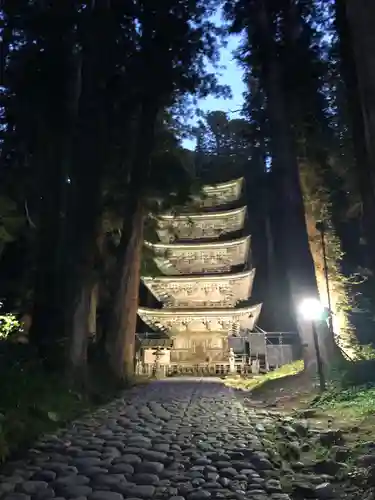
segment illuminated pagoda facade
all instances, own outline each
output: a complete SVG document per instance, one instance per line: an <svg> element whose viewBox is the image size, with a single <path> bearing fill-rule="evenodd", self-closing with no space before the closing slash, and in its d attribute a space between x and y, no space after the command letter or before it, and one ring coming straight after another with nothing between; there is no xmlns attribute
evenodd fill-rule
<svg viewBox="0 0 375 500"><path fill-rule="evenodd" d="M155 346L164 347L163 364L186 366L227 363L230 355L230 340L233 335L253 331L260 313L261 304L251 304L250 300L255 273L251 265L251 237L244 234L247 207L239 205L243 188L243 178L203 188L204 195L199 199L194 200L195 213L183 213L176 216L167 213L158 217L157 225L158 243L144 243L153 252L154 260L162 275L158 277L142 277L143 283L160 303L160 308L139 307L138 315L149 328L165 339L165 343L155 341L155 334L150 336L154 340L149 345L148 354L142 361L149 364L152 360L151 351ZM147 334L143 339L147 347Z"/></svg>

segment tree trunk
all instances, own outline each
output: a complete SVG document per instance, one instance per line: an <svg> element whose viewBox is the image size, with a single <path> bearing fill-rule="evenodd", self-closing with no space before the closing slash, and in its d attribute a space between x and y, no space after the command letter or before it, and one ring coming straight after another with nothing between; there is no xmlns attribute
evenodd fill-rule
<svg viewBox="0 0 375 500"><path fill-rule="evenodd" d="M66 353L68 374L79 377L73 381L79 384L86 381L87 365L87 350L89 335L90 298L96 279L95 267L98 251L98 238L101 233L102 183L111 145L110 126L112 108L108 96L106 86L113 73L113 68L105 63L111 59L114 48L111 43L111 20L110 5L106 2L92 2L86 13L87 17L80 34L82 41L80 72L76 91L78 107L77 122L74 146L74 162L71 179L71 195L67 219L69 230L66 247L66 265L65 269L67 285L65 289L65 337L68 341Z"/></svg>
<svg viewBox="0 0 375 500"><path fill-rule="evenodd" d="M155 137L155 127L159 108L157 100L145 97L141 107L133 163L128 190L127 202L123 209L124 224L120 243L117 276L118 280L115 287L113 301L114 305L109 320L109 329L106 335L106 349L110 371L119 381L131 377L134 373L134 358L135 336L139 291L141 256L143 241L143 214L144 192L147 187L151 169L151 155L153 150Z"/></svg>
<svg viewBox="0 0 375 500"><path fill-rule="evenodd" d="M33 320L30 332L30 342L36 346L42 359L46 362L47 369L61 369L63 365L63 358L59 343L61 339L61 330L59 326L62 319L61 302L62 304L61 287L62 276L61 271L62 264L61 257L62 234L64 222L63 216L65 211L65 192L67 188L66 177L66 167L65 158L67 153L62 144L58 144L51 138L49 144L43 144L44 153L39 157L41 196L39 207L38 230L38 249L36 261L36 272L34 284L34 296L32 316Z"/></svg>
<svg viewBox="0 0 375 500"><path fill-rule="evenodd" d="M279 182L277 184L278 194L282 207L282 228L284 232L283 247L283 254L290 290L292 302L298 319L298 328L302 343L306 346L304 352L305 368L308 369L315 365L315 354L311 328L298 314L298 308L302 298L317 298L318 294L314 267L308 240L304 212L303 198L300 183L296 150L290 124L282 82L282 73L271 26L271 21L265 0L258 0L255 13L257 26L257 38L259 42L261 54L261 68L267 99L267 113L270 121L272 154L273 159L272 170L277 173Z"/></svg>
<svg viewBox="0 0 375 500"><path fill-rule="evenodd" d="M50 31L51 37L49 49L51 58L54 57L58 62L55 67L50 68L51 74L51 85L59 86L62 98L51 102L49 106L56 105L53 111L41 116L39 129L36 133L38 138L37 153L35 160L38 177L39 195L38 244L34 290L34 301L30 334L30 340L37 348L47 367L51 369L62 369L64 365L63 349L61 345L63 333L63 290L64 277L63 264L65 259L64 244L66 222L65 218L67 205L69 168L72 160L71 152L72 134L76 116L76 109L73 90L76 86L78 73L74 51L74 38L73 27L68 23L56 23ZM61 18L70 19L74 8L70 1L56 5L56 11L51 16L51 22ZM65 68L65 73L59 73L60 68ZM42 2L41 9L48 9Z"/></svg>
<svg viewBox="0 0 375 500"><path fill-rule="evenodd" d="M373 27L375 20L375 6L370 2L354 2L350 0L336 0L336 27L339 35L341 63L341 71L345 84L347 95L347 100L351 122L350 126L354 145L354 151L356 158L356 168L354 173L363 206L362 222L366 245L365 263L372 275L371 279L375 280L375 233L374 229L375 211L375 189L374 185L375 169L375 58L374 53L375 35ZM372 296L373 306L375 305L375 289Z"/></svg>
<svg viewBox="0 0 375 500"><path fill-rule="evenodd" d="M143 239L143 228L144 222L142 200L138 199L136 210L131 220L127 220L124 224L131 224L132 230L131 236L128 242L124 236L120 244L120 252L121 280L114 299L111 328L108 336L106 345L111 371L118 380L128 380L134 375L135 335L139 294L140 274ZM124 228L124 235L127 234L126 228Z"/></svg>
<svg viewBox="0 0 375 500"><path fill-rule="evenodd" d="M94 287L96 283L95 272L95 260L97 249L96 245L98 226L100 222L101 194L101 166L105 163L100 161L96 168L94 165L98 159L91 158L92 161L86 160L90 168L90 181L87 176L77 183L77 190L74 194L69 216L70 226L67 243L69 254L67 258L65 271L66 277L66 283L64 301L65 320L64 324L65 338L67 342L67 368L72 380L80 384L86 380L87 361L87 347L90 334L89 326L90 310L90 304ZM86 191L86 197L82 194Z"/></svg>
<svg viewBox="0 0 375 500"><path fill-rule="evenodd" d="M88 327L88 331L90 338L94 339L97 334L97 310L98 306L99 288L99 283L96 282L93 286L90 295L89 316L88 320L89 324Z"/></svg>
<svg viewBox="0 0 375 500"><path fill-rule="evenodd" d="M73 333L70 338L68 357L69 361L68 373L68 377L72 382L80 384L83 387L87 387L88 380L87 365L87 355L89 324L90 304L91 292L90 287L81 287L81 294L78 298L76 307L74 308L72 322L72 331Z"/></svg>
<svg viewBox="0 0 375 500"><path fill-rule="evenodd" d="M288 264L285 258L284 244L285 232L283 224L285 207L283 199L280 193L279 184L279 172L276 170L268 173L267 178L267 200L266 198L268 213L267 229L269 236L268 240L269 248L269 281L270 291L269 298L272 305L275 331L295 331L297 327L296 320L296 311L291 299L290 286L287 267Z"/></svg>
<svg viewBox="0 0 375 500"><path fill-rule="evenodd" d="M367 149L367 153L371 166L375 161L375 147L374 143L375 129L375 55L374 51L375 41L374 22L375 24L375 4L371 2L347 0L346 7L347 17L351 34L351 44L354 52L356 73L358 81L358 89L360 97L360 107L363 119L365 136L364 137ZM374 174L372 174L372 187L374 187Z"/></svg>

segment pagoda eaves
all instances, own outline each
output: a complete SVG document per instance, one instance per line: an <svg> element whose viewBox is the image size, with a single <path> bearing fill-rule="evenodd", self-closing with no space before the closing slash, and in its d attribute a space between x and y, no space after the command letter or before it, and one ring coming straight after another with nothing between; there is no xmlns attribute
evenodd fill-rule
<svg viewBox="0 0 375 500"><path fill-rule="evenodd" d="M255 268L244 272L222 275L186 276L164 277L143 277L142 280L147 287L158 300L163 303L163 307L176 308L184 307L209 308L227 308L234 307L237 302L248 299L251 295L252 288L255 275Z"/></svg>
<svg viewBox="0 0 375 500"><path fill-rule="evenodd" d="M248 261L250 242L250 235L236 240L208 243L197 243L169 244L144 242L146 246L154 251L154 261L162 273L169 276L173 275L230 272L233 267L246 265Z"/></svg>
<svg viewBox="0 0 375 500"><path fill-rule="evenodd" d="M215 212L207 212L199 214L186 214L174 216L165 214L158 217L158 226L157 233L162 243L169 243L175 240L180 240L216 238L226 234L238 231L243 229L244 225L247 207L243 207L225 211Z"/></svg>
<svg viewBox="0 0 375 500"><path fill-rule="evenodd" d="M241 197L243 186L244 178L240 178L226 182L220 183L213 185L207 185L202 188L203 196L199 196L195 197L195 202L199 204L202 207L215 207L235 202Z"/></svg>
<svg viewBox="0 0 375 500"><path fill-rule="evenodd" d="M241 330L252 330L258 319L261 309L261 303L244 308L214 309L207 309L203 310L195 309L153 309L140 307L138 310L138 315L148 326L154 330L161 330L168 334L183 332L194 332L198 333L213 332L224 332L228 333L237 324Z"/></svg>

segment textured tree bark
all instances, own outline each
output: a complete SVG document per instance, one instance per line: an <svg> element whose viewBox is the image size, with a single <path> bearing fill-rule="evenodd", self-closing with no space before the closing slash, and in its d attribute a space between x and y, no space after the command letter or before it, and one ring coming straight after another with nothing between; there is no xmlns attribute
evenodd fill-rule
<svg viewBox="0 0 375 500"><path fill-rule="evenodd" d="M119 380L129 380L134 374L135 336L139 295L140 274L143 239L143 227L144 223L143 210L143 200L139 199L137 203L136 210L131 219L126 221L132 228L129 242L124 239L120 247L126 247L121 249L119 267L121 279L115 294L111 325L109 333L107 337L106 348L109 360L109 364L112 374Z"/></svg>
<svg viewBox="0 0 375 500"><path fill-rule="evenodd" d="M276 188L282 212L282 227L284 234L282 250L289 284L292 302L296 313L299 333L302 342L305 346L304 353L305 368L309 371L315 364L315 353L311 329L308 324L299 317L297 309L302 299L308 297L318 297L317 286L313 261L309 245L305 221L303 200L299 176L299 171L293 136L290 125L282 82L282 73L272 32L271 23L266 1L258 0L256 12L257 36L261 52L261 69L267 97L267 111L270 122L273 160L272 169L277 173L278 181Z"/></svg>
<svg viewBox="0 0 375 500"><path fill-rule="evenodd" d="M363 1L346 0L346 7L347 17L351 33L351 39L355 60L356 73L358 78L358 88L360 96L360 102L364 124L365 139L367 151L372 166L375 161L375 146L374 142L375 128L375 54L374 50L375 42L375 34L374 30L375 16L375 3L362 0ZM372 173L372 185L374 188L374 173Z"/></svg>
<svg viewBox="0 0 375 500"><path fill-rule="evenodd" d="M90 297L89 311L88 326L88 333L91 338L95 337L97 332L97 312L99 292L99 285L96 281L91 290Z"/></svg>
<svg viewBox="0 0 375 500"><path fill-rule="evenodd" d="M67 215L68 234L66 240L66 260L64 270L67 276L64 298L65 314L64 328L65 332L68 375L73 374L73 383L83 384L87 378L87 350L89 335L90 300L92 289L96 282L96 272L95 268L98 252L98 239L101 232L102 193L104 170L108 160L111 143L109 120L113 117L104 88L108 79L112 75L111 68L107 67L103 58L112 55L110 24L107 10L109 6L96 2L91 5L91 11L82 29L82 50L79 57L77 85L75 90L77 113L75 141L73 143L73 157L74 161L71 178L69 208Z"/></svg>
<svg viewBox="0 0 375 500"><path fill-rule="evenodd" d="M373 280L375 277L375 233L374 229L375 213L375 75L375 55L374 51L375 41L374 25L375 21L375 4L370 2L347 0L336 0L336 26L339 36L340 44L341 70L346 87L348 107L351 119L351 129L356 159L356 169L354 173L363 206L362 221L367 250L365 257L366 266L371 270ZM372 299L375 306L375 290Z"/></svg>
<svg viewBox="0 0 375 500"><path fill-rule="evenodd" d="M40 216L38 224L38 250L36 262L36 271L34 285L34 301L32 315L33 320L30 332L30 342L36 346L42 359L47 363L48 358L53 362L46 368L61 369L63 365L63 357L56 344L61 338L61 330L59 326L61 322L61 297L59 285L61 268L61 263L59 251L61 244L62 219L61 215L64 210L63 203L63 190L65 189L62 172L63 168L61 158L64 153L60 153L60 159L56 159L53 154L46 153L41 162L43 171L41 175L43 179L42 197L39 210ZM52 143L49 148L46 144L47 149L54 148ZM55 154L58 154L58 150L55 146Z"/></svg>
<svg viewBox="0 0 375 500"><path fill-rule="evenodd" d="M87 361L87 355L89 323L88 319L90 312L90 302L91 290L88 286L82 288L73 312L72 327L73 334L69 343L68 360L69 358L68 375L70 380L75 383L87 387L88 382Z"/></svg>
<svg viewBox="0 0 375 500"><path fill-rule="evenodd" d="M73 54L74 41L73 26L65 23L57 23L51 32L50 58L59 62L55 67L50 68L51 78L55 78L55 85L60 86L58 94L64 99L57 99L51 115L47 112L46 117L42 116L37 158L36 159L40 178L38 183L41 189L38 228L38 252L36 262L36 272L34 288L33 322L30 331L30 341L36 346L48 369L63 369L65 361L62 345L64 338L64 300L63 285L65 281L64 266L66 255L65 239L67 200L69 188L67 180L72 159L71 150L73 130L77 113L77 109L74 89L78 86L79 66L77 59ZM56 10L52 14L51 20L62 18L69 19L75 6L70 1L55 6ZM41 1L41 9L48 9Z"/></svg>
<svg viewBox="0 0 375 500"><path fill-rule="evenodd" d="M92 293L96 283L95 269L95 263L97 252L97 237L100 220L101 194L101 167L104 163L99 158L86 162L91 168L90 182L84 174L77 182L77 189L73 196L72 203L68 214L69 226L70 230L67 236L67 248L70 252L65 264L66 282L64 289L64 332L67 360L67 372L73 383L84 384L87 379L87 348L90 335L90 317ZM86 188L87 196L82 195Z"/></svg>
<svg viewBox="0 0 375 500"><path fill-rule="evenodd" d="M140 275L140 270L143 239L143 214L144 192L148 187L151 165L151 156L154 146L156 121L159 109L157 99L144 98L140 112L133 163L128 190L128 196L123 211L124 222L120 244L118 250L117 281L114 291L114 306L109 317L109 328L106 334L105 342L109 368L112 374L120 381L134 375L134 354Z"/></svg>
<svg viewBox="0 0 375 500"><path fill-rule="evenodd" d="M34 284L33 322L30 331L30 340L36 347L47 368L53 370L63 368L64 363L63 350L61 350L63 310L62 284L64 280L62 270L64 258L64 239L66 203L68 185L66 181L68 173L67 164L71 160L69 146L70 139L68 131L55 131L56 135L52 135L51 131L45 130L41 138L40 152L38 156L39 172L40 200L38 209L39 215L37 228L38 238L38 243ZM58 133L62 137L57 137Z"/></svg>

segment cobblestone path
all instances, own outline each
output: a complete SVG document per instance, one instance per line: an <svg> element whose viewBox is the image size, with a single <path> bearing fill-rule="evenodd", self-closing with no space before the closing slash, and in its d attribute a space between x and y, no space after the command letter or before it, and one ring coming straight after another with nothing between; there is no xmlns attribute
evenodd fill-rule
<svg viewBox="0 0 375 500"><path fill-rule="evenodd" d="M119 399L56 434L45 436L38 441L25 460L6 464L0 476L0 500L45 500L49 499L110 500L137 499L200 500L215 499L289 500L289 494L283 493L280 481L280 471L265 449L262 438L264 415L260 412L245 408L232 390L216 380L186 380L156 381L146 386L135 388L125 393L124 399Z"/></svg>

